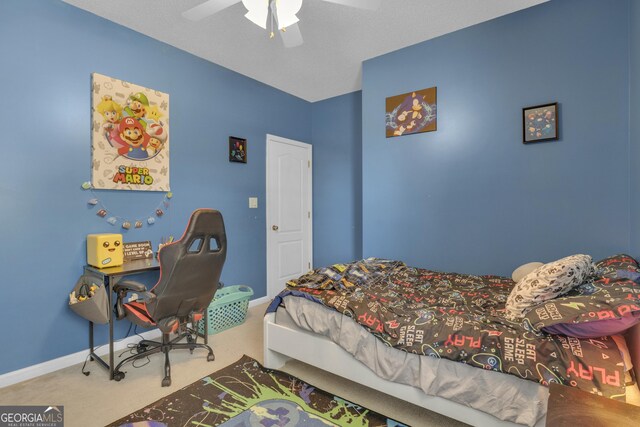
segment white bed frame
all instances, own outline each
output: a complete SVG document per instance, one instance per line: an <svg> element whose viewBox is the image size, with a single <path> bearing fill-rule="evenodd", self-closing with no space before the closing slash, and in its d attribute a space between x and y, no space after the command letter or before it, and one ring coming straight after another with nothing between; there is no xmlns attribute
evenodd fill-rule
<svg viewBox="0 0 640 427"><path fill-rule="evenodd" d="M520 426L513 423L500 420L489 414L439 397L426 395L422 390L411 386L392 382L381 378L366 366L357 360L349 353L326 337L299 329L276 324L275 319L275 313L267 313L264 318L264 366L271 369L281 369L289 359L295 359L355 382L435 412L471 425L480 427L509 426ZM545 423L545 416L536 423L535 427L542 427Z"/></svg>

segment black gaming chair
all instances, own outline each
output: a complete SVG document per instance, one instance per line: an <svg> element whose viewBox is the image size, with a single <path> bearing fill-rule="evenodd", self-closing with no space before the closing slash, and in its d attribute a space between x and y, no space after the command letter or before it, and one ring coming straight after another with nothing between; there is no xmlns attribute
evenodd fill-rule
<svg viewBox="0 0 640 427"><path fill-rule="evenodd" d="M148 292L143 284L132 281L123 281L114 286L114 290L117 294L116 313L118 319L126 318L137 325L149 328L158 327L162 333L162 342L143 340L139 342L136 348L137 353L121 361L114 369L114 379L119 382L126 374L119 369L126 363L160 352L165 353L165 365L162 386L171 385L169 351L176 348L189 349L192 353L195 348L208 349L207 361L214 360L213 350L208 345L208 321L204 318L204 344L197 342L197 324L203 317L219 286L219 281L226 255L227 244L223 218L219 211L208 209L199 209L192 214L186 229L180 240L165 246L159 251L160 277L156 285ZM124 303L129 292L137 292L140 296L138 300ZM170 333L177 333L177 337L170 339ZM192 329L186 326L191 321ZM179 343L185 337L187 342Z"/></svg>

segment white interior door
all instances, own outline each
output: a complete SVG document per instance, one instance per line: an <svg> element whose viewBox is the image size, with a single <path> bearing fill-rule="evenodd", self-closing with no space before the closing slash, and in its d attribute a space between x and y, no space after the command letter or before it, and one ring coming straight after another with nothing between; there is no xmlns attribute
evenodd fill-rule
<svg viewBox="0 0 640 427"><path fill-rule="evenodd" d="M310 270L312 266L312 145L271 135L267 135L266 163L266 186L267 256L267 297L272 298L284 288L286 281L299 276Z"/></svg>

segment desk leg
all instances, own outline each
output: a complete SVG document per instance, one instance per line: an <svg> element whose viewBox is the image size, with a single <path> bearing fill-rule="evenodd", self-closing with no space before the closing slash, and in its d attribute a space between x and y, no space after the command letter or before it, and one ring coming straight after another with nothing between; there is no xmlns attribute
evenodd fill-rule
<svg viewBox="0 0 640 427"><path fill-rule="evenodd" d="M93 352L94 354L94 325L92 321L89 321L89 339L90 357L90 361L94 361Z"/></svg>
<svg viewBox="0 0 640 427"><path fill-rule="evenodd" d="M107 275L105 278L105 286L107 290L108 294L109 320L109 379L112 380L114 379L114 336L113 307L112 295L113 291L110 283L110 279Z"/></svg>

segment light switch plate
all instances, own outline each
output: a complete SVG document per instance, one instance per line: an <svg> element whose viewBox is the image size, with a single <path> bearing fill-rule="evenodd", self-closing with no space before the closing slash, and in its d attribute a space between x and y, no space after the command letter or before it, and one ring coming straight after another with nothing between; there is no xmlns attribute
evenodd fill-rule
<svg viewBox="0 0 640 427"><path fill-rule="evenodd" d="M250 197L249 200L249 208L254 208L252 209L258 208L258 198L256 197Z"/></svg>

